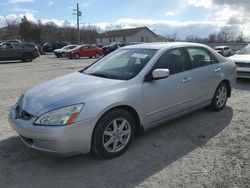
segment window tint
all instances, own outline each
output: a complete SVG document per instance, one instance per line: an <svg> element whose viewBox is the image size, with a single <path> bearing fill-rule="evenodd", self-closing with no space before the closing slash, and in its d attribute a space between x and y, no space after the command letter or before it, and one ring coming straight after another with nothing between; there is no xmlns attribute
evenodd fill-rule
<svg viewBox="0 0 250 188"><path fill-rule="evenodd" d="M181 72L185 70L187 70L187 66L185 56L182 50L180 49L174 49L166 52L159 58L154 67L154 69L169 69L170 73L171 74L175 74Z"/></svg>
<svg viewBox="0 0 250 188"><path fill-rule="evenodd" d="M211 54L205 49L201 48L187 48L187 50L189 54L191 62L193 68L196 68L213 64L214 63L218 63L218 60Z"/></svg>
<svg viewBox="0 0 250 188"><path fill-rule="evenodd" d="M7 43L8 44L3 44L1 47L1 49L12 49L12 45Z"/></svg>
<svg viewBox="0 0 250 188"><path fill-rule="evenodd" d="M23 48L35 48L35 45L33 44L23 44Z"/></svg>
<svg viewBox="0 0 250 188"><path fill-rule="evenodd" d="M15 49L20 49L24 47L22 45L18 43L14 43L13 45Z"/></svg>

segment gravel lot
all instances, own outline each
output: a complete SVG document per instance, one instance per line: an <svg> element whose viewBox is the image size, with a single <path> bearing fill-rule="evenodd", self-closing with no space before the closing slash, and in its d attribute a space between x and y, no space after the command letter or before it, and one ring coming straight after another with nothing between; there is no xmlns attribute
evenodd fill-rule
<svg viewBox="0 0 250 188"><path fill-rule="evenodd" d="M112 187L116 188L121 187L210 187L240 188L250 187L250 80L238 80L237 86L223 111L215 113L205 109L200 110L191 114L160 126L147 132L142 137L137 137L127 152L120 157L110 160L102 160L92 154L63 158L51 156L27 148L19 139L16 134L10 127L7 120L7 116L11 105L15 103L21 94L36 85L56 77L78 70L91 63L93 59L82 59L78 60L58 59L49 54L36 59L33 63L23 63L19 62L9 63L0 63L0 187L42 187Z"/></svg>

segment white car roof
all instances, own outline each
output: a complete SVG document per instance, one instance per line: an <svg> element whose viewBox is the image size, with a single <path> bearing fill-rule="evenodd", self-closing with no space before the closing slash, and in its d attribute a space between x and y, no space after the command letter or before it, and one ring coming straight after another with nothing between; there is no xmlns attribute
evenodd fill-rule
<svg viewBox="0 0 250 188"><path fill-rule="evenodd" d="M128 46L122 47L125 48L132 48L130 49L134 48L149 49L156 49L158 50L163 48L167 48L182 47L190 46L201 47L208 47L202 44L186 42L158 42L156 43L145 43L139 44Z"/></svg>
<svg viewBox="0 0 250 188"><path fill-rule="evenodd" d="M214 48L224 48L229 46L217 46Z"/></svg>

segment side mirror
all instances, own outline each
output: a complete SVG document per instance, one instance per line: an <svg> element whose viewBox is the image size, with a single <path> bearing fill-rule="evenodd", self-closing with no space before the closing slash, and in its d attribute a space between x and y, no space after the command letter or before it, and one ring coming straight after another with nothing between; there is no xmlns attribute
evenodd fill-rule
<svg viewBox="0 0 250 188"><path fill-rule="evenodd" d="M156 69L151 73L150 73L145 77L145 81L148 82L152 81L153 80L157 80L161 79L166 78L170 75L169 70L170 69Z"/></svg>
<svg viewBox="0 0 250 188"><path fill-rule="evenodd" d="M166 78L169 76L169 69L156 69L152 72L152 76L153 80L161 79Z"/></svg>

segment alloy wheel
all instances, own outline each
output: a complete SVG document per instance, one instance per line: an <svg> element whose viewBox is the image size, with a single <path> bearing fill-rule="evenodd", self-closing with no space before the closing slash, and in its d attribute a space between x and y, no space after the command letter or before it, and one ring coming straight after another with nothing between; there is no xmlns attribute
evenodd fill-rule
<svg viewBox="0 0 250 188"><path fill-rule="evenodd" d="M224 85L222 86L218 89L218 90L216 94L216 103L217 107L222 108L220 107L224 106L225 103L227 98L227 89Z"/></svg>
<svg viewBox="0 0 250 188"><path fill-rule="evenodd" d="M121 118L113 120L106 128L103 134L102 143L106 151L113 153L121 151L124 147L125 148L129 141L131 134L131 126L129 122L126 119L122 118Z"/></svg>

